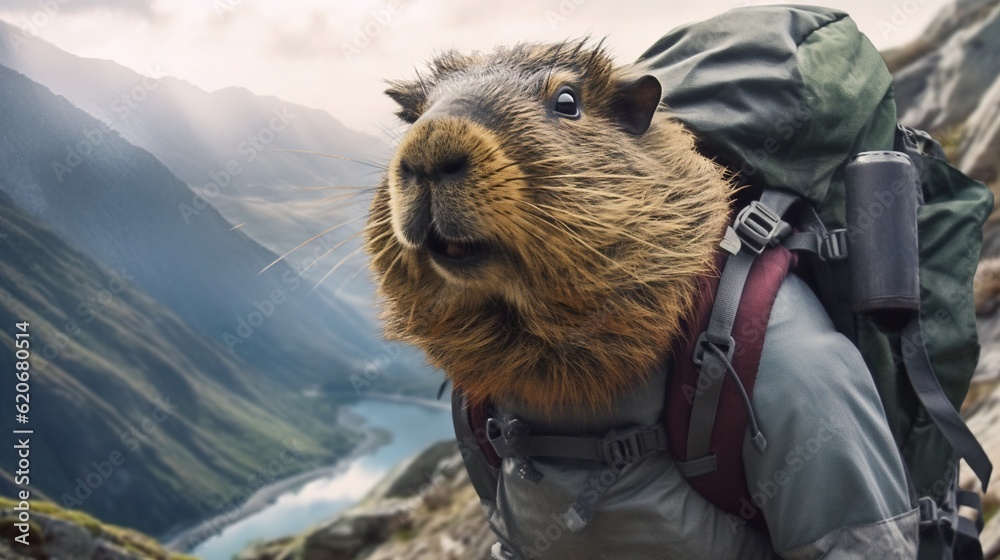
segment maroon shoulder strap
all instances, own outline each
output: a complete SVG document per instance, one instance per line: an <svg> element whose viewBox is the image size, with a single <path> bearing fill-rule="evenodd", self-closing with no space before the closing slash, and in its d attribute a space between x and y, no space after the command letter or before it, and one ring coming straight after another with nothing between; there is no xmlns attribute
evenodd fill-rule
<svg viewBox="0 0 1000 560"><path fill-rule="evenodd" d="M474 434L476 434L476 442L479 449L485 458L487 463L494 468L501 468L502 461L491 444L483 432L481 436L479 432L485 430L486 425L489 418L489 409L492 403L486 402L475 404L469 404L466 418Z"/></svg>
<svg viewBox="0 0 1000 560"><path fill-rule="evenodd" d="M742 456L743 442L748 421L743 401L733 380L727 376L723 381L717 409L718 413L711 436L710 452L717 456L717 470L687 479L699 493L720 508L755 526L764 527L766 523L754 504L747 486ZM752 397L769 317L778 291L791 266L794 257L786 248L779 246L765 251L756 258L749 272L735 318L733 337L736 345L732 363L748 395ZM689 324L686 337L677 345L669 372L665 410L665 422L668 432L669 448L674 459L679 462L687 461L687 440L694 396L698 386L699 369L694 363L695 341L708 325L719 280L717 274L700 280L701 295L699 307ZM721 270L725 257L723 252L717 261Z"/></svg>

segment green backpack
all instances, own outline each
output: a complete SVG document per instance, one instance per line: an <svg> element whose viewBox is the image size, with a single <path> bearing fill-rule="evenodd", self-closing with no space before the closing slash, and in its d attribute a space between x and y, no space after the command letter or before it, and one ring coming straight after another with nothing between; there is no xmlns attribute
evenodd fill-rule
<svg viewBox="0 0 1000 560"><path fill-rule="evenodd" d="M733 10L713 19L679 28L664 36L638 59L638 69L659 78L668 110L699 137L701 150L728 166L746 188L735 194L740 212L731 230L741 239L725 267L715 298L715 309L739 302L744 288L739 261L752 262L758 251L781 244L798 256L797 272L811 285L836 325L860 350L876 382L896 442L907 467L921 515L920 558L983 558L978 538L983 516L975 523L957 515L958 505L981 509L978 495L957 490L958 458L964 458L986 489L993 466L958 414L980 355L971 287L982 244L982 226L994 206L991 190L948 165L941 146L925 133L897 126L891 76L879 53L845 13L821 8L769 6ZM712 324L699 341L696 353L712 345L728 352L725 328ZM690 415L715 408L708 390L693 400ZM685 432L685 437L711 437L711 421L707 430ZM692 478L692 485L707 487L715 483ZM721 409L714 422L727 422ZM733 460L740 461L737 443Z"/></svg>

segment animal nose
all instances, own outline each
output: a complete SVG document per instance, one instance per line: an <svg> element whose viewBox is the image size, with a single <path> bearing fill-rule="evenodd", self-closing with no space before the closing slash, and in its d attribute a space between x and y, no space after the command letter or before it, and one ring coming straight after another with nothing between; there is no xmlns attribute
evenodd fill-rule
<svg viewBox="0 0 1000 560"><path fill-rule="evenodd" d="M401 177L405 182L418 181L424 181L437 184L452 183L460 181L468 176L470 169L470 158L465 154L449 156L420 164L401 158L399 168Z"/></svg>

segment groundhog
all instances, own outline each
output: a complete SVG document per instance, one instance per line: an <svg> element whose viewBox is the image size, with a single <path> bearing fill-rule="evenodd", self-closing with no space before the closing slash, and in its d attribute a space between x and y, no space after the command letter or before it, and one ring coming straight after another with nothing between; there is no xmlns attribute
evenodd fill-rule
<svg viewBox="0 0 1000 560"><path fill-rule="evenodd" d="M726 170L698 152L693 136L660 106L661 88L657 80L614 65L604 47L582 40L558 44L524 44L468 55L448 51L433 60L430 73L412 80L390 82L387 94L401 106L397 115L410 126L401 139L373 198L365 234L388 337L418 346L470 401L504 402L512 399L541 410L568 407L607 408L618 395L643 381L666 358L696 302L698 276L713 273L715 253L730 216L731 185Z"/></svg>

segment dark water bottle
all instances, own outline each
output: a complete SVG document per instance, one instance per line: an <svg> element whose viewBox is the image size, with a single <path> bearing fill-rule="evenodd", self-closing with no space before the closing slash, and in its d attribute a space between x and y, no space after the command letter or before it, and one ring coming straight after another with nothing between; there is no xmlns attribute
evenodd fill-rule
<svg viewBox="0 0 1000 560"><path fill-rule="evenodd" d="M846 213L849 241L849 260L853 309L858 312L895 309L918 310L920 305L919 267L919 249L917 231L917 209L923 201L919 174L907 154L891 151L861 152L846 166Z"/></svg>

